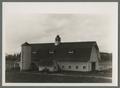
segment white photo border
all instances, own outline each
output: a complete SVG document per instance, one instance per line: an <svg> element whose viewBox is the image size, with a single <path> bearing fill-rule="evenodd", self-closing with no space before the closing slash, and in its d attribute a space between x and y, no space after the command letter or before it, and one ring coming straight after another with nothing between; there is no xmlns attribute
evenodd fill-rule
<svg viewBox="0 0 120 88"><path fill-rule="evenodd" d="M68 4L75 5L77 6L75 7L79 6L79 3L114 3L116 6L117 11L116 14L116 20L117 22L115 30L115 40L114 42L116 46L114 47L115 49L113 50L115 50L113 54L113 58L117 58L116 59L112 61L112 67L113 65L112 69L113 67L112 72L112 83L6 83L5 80L5 31L4 27L5 25L3 24L4 22L4 4L9 3L23 3L21 2L3 2L2 5L3 6L2 9L2 22L3 22L2 24L2 46L3 44L2 49L2 86L29 86L27 85L32 86L118 86L118 2L23 2L26 3L39 3L43 6L42 8L47 6L49 5L55 7L53 6L57 7L55 6L61 6L57 4L61 4L62 5L63 3L63 6ZM70 12L68 10L68 13L73 13L72 14L78 13L76 9L76 11L74 10L70 10ZM50 11L52 10L47 11L45 9L44 11L43 9L43 13L54 13ZM61 10L57 12L57 11L56 7L54 11L56 10L56 13L60 13L63 11ZM65 9L63 12L63 13L67 13Z"/></svg>

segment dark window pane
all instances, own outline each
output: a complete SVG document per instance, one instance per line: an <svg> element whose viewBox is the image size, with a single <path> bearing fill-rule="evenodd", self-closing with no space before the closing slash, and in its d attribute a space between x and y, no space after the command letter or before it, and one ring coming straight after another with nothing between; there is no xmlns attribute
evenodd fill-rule
<svg viewBox="0 0 120 88"><path fill-rule="evenodd" d="M69 69L71 69L71 66L69 66Z"/></svg>
<svg viewBox="0 0 120 88"><path fill-rule="evenodd" d="M78 66L76 66L76 69L78 69Z"/></svg>
<svg viewBox="0 0 120 88"><path fill-rule="evenodd" d="M83 66L83 69L86 69L86 66Z"/></svg>

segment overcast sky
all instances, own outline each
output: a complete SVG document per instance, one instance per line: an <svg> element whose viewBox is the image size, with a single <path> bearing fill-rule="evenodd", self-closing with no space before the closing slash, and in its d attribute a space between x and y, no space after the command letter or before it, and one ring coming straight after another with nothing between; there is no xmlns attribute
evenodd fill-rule
<svg viewBox="0 0 120 88"><path fill-rule="evenodd" d="M60 4L54 3L46 3L48 4L42 3L21 3L23 2L15 3L9 2L11 3L3 3L3 28L5 36L5 52L9 54L14 53L20 51L20 47L22 43L26 42L26 41L30 43L43 43L54 42L54 39L58 33L61 37L62 42L73 42L92 41L97 41L100 51L105 52L112 52L114 48L116 38L117 34L117 7L117 3L99 3L101 2L95 3L58 3Z"/></svg>

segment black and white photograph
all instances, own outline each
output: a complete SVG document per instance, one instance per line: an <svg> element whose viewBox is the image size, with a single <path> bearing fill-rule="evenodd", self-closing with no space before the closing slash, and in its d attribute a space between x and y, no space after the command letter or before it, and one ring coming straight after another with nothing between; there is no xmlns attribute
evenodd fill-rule
<svg viewBox="0 0 120 88"><path fill-rule="evenodd" d="M2 85L7 86L67 86L117 86L118 80L118 20L118 2L58 2L60 3L54 2L2 2L3 7L2 11L3 16L2 20L3 22L2 26L3 26L3 34L2 71Z"/></svg>

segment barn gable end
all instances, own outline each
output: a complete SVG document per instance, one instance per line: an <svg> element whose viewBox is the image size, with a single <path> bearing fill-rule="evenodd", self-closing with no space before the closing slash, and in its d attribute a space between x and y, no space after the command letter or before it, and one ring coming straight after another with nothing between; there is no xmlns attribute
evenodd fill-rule
<svg viewBox="0 0 120 88"><path fill-rule="evenodd" d="M99 50L95 47L97 46L93 46L92 49L90 59L89 63L90 61L91 65L91 71L92 69L92 64L95 63L95 70L98 70L99 68L99 61L100 57L99 54Z"/></svg>

